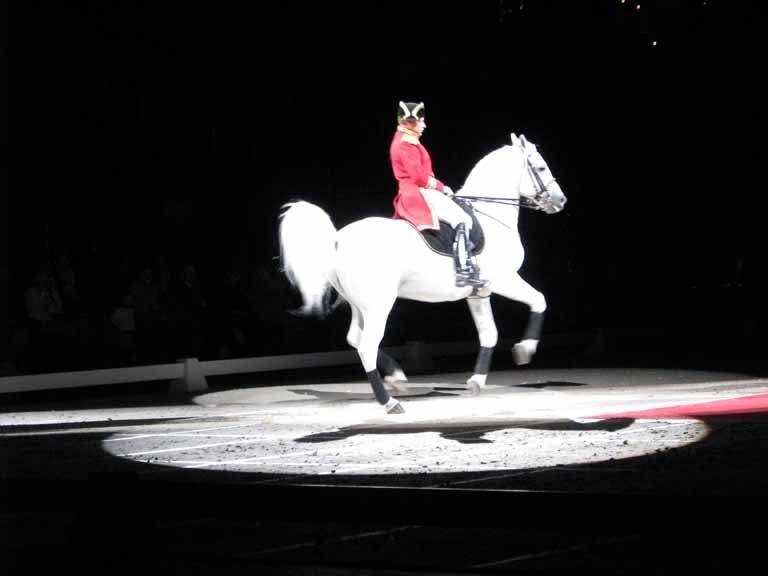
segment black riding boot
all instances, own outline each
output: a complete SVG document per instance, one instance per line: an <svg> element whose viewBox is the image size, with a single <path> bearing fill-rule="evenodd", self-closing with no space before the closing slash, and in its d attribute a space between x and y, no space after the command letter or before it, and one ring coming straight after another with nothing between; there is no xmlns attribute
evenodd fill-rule
<svg viewBox="0 0 768 576"><path fill-rule="evenodd" d="M477 288L483 288L488 285L488 281L484 280L479 277L479 269L472 255L472 246L467 234L465 224L461 222L456 228L456 233L453 245L453 252L456 275L456 287L463 287L469 286Z"/></svg>

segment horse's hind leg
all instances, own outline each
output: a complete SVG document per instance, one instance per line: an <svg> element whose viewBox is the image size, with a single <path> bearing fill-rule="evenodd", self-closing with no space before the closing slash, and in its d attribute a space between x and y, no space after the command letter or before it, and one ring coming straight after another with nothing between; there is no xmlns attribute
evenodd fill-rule
<svg viewBox="0 0 768 576"><path fill-rule="evenodd" d="M385 388L383 380L377 366L379 355L379 346L384 334L387 316L390 308L391 306L374 311L370 310L362 310L362 318L363 328L357 349L367 377L377 401L384 406L389 414L405 412L398 400L392 398Z"/></svg>
<svg viewBox="0 0 768 576"><path fill-rule="evenodd" d="M349 329L347 335L347 341L350 346L356 349L358 348L362 334L363 329L362 316L358 308L351 302L349 302L351 313L351 320Z"/></svg>
<svg viewBox="0 0 768 576"><path fill-rule="evenodd" d="M408 390L407 379L406 375L397 361L379 348L377 359L377 368L380 373L384 375L384 383L389 386L397 392L404 392Z"/></svg>
<svg viewBox="0 0 768 576"><path fill-rule="evenodd" d="M490 298L468 298L467 302L479 335L480 348L475 365L474 374L467 380L467 387L471 393L477 394L485 386L493 352L498 340L498 334L492 311Z"/></svg>
<svg viewBox="0 0 768 576"><path fill-rule="evenodd" d="M398 392L403 392L408 390L407 383L407 378L401 367L397 361L379 348L377 356L377 368L380 374L382 374L384 383ZM351 313L351 318L350 327L347 334L347 341L349 345L356 349L359 347L364 328L362 315L356 305L350 303Z"/></svg>
<svg viewBox="0 0 768 576"><path fill-rule="evenodd" d="M521 341L514 345L512 351L515 362L519 365L528 364L536 352L542 331L544 316L547 307L545 296L531 286L517 274L494 281L494 292L507 298L521 302L528 305L530 309L529 317Z"/></svg>

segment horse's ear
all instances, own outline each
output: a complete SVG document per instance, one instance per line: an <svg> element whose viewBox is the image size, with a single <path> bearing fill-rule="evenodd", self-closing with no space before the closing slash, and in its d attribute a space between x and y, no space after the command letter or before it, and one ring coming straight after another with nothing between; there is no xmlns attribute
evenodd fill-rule
<svg viewBox="0 0 768 576"><path fill-rule="evenodd" d="M524 135L521 134L520 139L521 143L523 147L526 147L528 143Z"/></svg>
<svg viewBox="0 0 768 576"><path fill-rule="evenodd" d="M512 133L511 134L511 140L513 145L518 145L519 141L517 136L514 132Z"/></svg>

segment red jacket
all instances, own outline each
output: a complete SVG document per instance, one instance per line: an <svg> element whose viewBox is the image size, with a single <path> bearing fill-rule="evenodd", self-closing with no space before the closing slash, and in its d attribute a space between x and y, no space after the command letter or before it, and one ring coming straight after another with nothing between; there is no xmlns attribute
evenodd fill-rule
<svg viewBox="0 0 768 576"><path fill-rule="evenodd" d="M418 134L403 127L398 127L390 146L390 156L393 173L399 184L398 193L394 200L395 218L402 218L409 221L419 229L439 229L439 224L437 216L420 188L431 188L442 192L444 184L436 179L432 170L431 158L425 147L420 143Z"/></svg>

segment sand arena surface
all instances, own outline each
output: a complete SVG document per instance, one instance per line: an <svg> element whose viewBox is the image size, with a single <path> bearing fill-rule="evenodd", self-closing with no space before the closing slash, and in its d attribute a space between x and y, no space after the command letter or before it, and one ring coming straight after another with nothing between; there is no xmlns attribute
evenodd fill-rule
<svg viewBox="0 0 768 576"><path fill-rule="evenodd" d="M8 440L36 439L39 451L46 436L58 436L58 441L81 443L70 455L70 463L88 471L88 458L99 462L97 469L131 463L140 464L142 475L179 470L201 470L233 473L329 476L454 474L549 468L619 461L679 448L700 442L710 433L704 418L681 416L670 408L721 402L768 393L767 381L737 374L683 371L602 369L598 370L517 370L492 373L488 385L478 397L464 390L465 373L413 377L408 392L398 395L407 413L388 416L376 402L365 381L287 384L214 390L189 399L174 400L94 406L73 400L50 409L7 411L0 415L3 436ZM21 453L10 455L8 473L13 473L13 461L22 462ZM652 418L635 418L631 414L655 409Z"/></svg>

